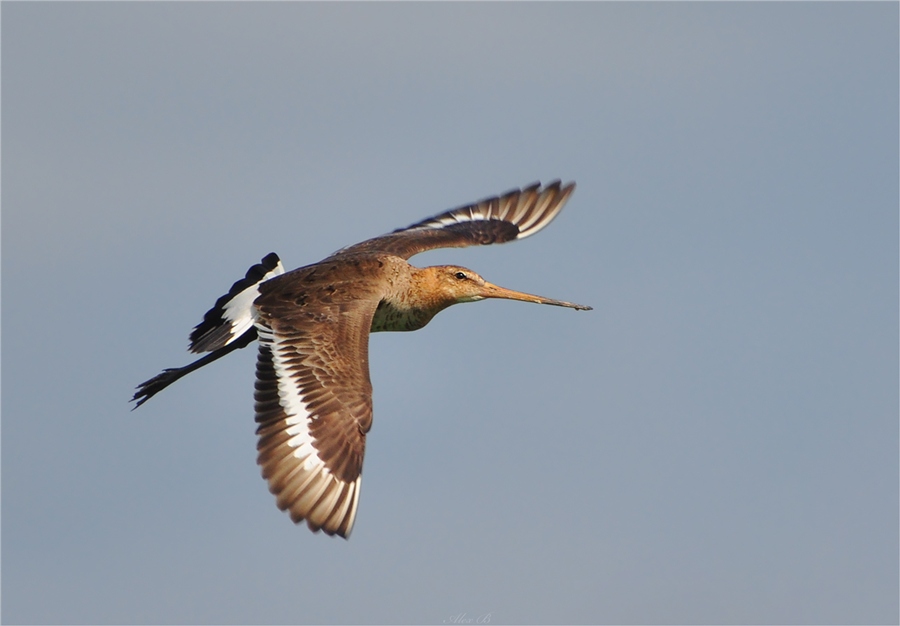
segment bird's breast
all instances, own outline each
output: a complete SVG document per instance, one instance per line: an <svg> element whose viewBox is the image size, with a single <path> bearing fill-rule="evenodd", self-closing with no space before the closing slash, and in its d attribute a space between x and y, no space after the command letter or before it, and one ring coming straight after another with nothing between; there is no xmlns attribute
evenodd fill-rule
<svg viewBox="0 0 900 626"><path fill-rule="evenodd" d="M418 330L426 325L434 316L438 312L411 306L406 306L401 303L394 303L387 300L382 300L376 310L372 321L371 332L393 331L393 332Z"/></svg>

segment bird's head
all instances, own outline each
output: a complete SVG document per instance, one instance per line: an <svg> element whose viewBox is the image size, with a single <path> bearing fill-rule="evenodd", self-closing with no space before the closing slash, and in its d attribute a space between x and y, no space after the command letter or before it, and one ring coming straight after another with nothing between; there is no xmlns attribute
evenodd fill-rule
<svg viewBox="0 0 900 626"><path fill-rule="evenodd" d="M446 265L424 268L421 283L426 291L430 292L441 309L456 303L472 302L489 298L505 299L567 307L579 310L591 310L592 307L546 298L503 288L486 281L478 274L464 267Z"/></svg>

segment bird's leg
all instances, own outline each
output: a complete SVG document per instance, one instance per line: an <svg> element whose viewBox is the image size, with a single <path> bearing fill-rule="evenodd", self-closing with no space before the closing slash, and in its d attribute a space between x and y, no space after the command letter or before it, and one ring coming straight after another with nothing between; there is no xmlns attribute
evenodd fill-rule
<svg viewBox="0 0 900 626"><path fill-rule="evenodd" d="M240 338L224 346L185 366L178 368L167 368L163 372L139 385L131 401L137 401L132 410L140 406L154 395L189 373L198 369L238 349L245 347L257 338L256 328L250 328Z"/></svg>

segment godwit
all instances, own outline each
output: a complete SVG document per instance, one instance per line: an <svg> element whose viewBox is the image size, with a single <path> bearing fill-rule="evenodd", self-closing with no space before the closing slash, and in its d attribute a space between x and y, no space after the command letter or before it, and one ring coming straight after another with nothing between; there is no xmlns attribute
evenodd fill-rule
<svg viewBox="0 0 900 626"><path fill-rule="evenodd" d="M259 464L280 509L288 511L295 524L305 520L311 530L348 537L356 517L366 436L372 424L372 392L368 364L368 336L370 332L420 330L440 311L456 303L501 298L587 310L591 307L513 291L491 284L471 270L456 266L415 267L406 262L411 256L430 249L501 243L530 236L544 228L560 211L576 186L556 181L542 189L539 183L437 215L402 229L342 249L322 261L285 273L277 254L269 254L216 302L190 334L190 351L211 353L184 367L168 369L137 387L135 408L181 377L259 338L255 393Z"/></svg>

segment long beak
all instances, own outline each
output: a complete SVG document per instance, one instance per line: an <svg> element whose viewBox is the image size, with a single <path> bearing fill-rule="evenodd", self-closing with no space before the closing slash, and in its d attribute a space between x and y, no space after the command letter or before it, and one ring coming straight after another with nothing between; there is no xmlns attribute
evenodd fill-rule
<svg viewBox="0 0 900 626"><path fill-rule="evenodd" d="M592 307L578 304L546 298L539 296L511 290L486 282L480 295L486 298L491 298L506 299L543 304L572 308L578 310L592 310Z"/></svg>

